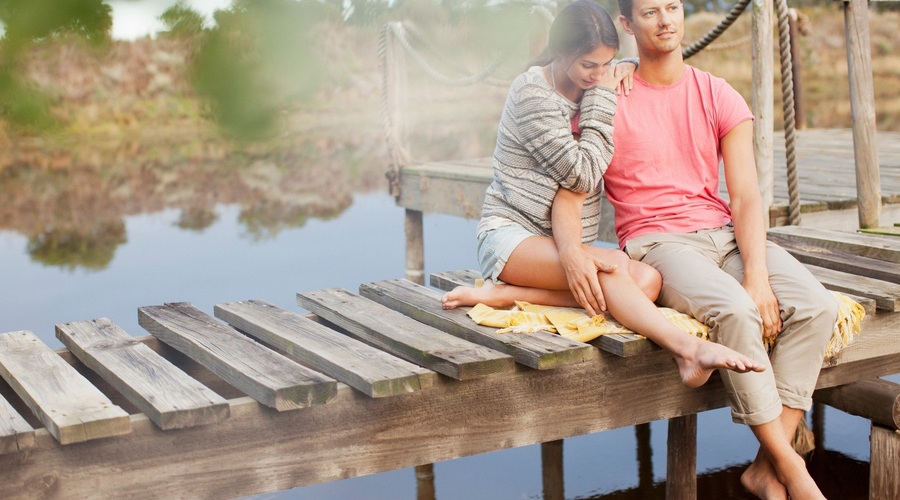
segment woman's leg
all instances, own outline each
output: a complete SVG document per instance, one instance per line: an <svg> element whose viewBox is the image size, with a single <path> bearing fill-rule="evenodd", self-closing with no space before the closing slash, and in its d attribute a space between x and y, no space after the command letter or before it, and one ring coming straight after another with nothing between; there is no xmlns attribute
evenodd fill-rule
<svg viewBox="0 0 900 500"><path fill-rule="evenodd" d="M753 370L758 371L763 368L746 357L718 344L702 340L677 328L662 315L631 274L634 269L643 285L652 289L654 285L653 273L648 273L642 266L632 266L629 258L621 251L590 247L589 251L596 253L601 260L618 267L615 271L597 273L610 313L624 326L649 338L675 356L683 382L687 386L695 387L704 384L714 369L725 368L742 372ZM495 306L508 305L503 303L511 298L549 305L578 306L568 289L568 282L554 242L551 238L535 236L526 239L514 250L500 275L501 279L508 284L489 286L486 294L490 304L491 298L496 298ZM468 292L458 288L445 295L443 304L467 305L463 299ZM655 286L658 291L658 281Z"/></svg>

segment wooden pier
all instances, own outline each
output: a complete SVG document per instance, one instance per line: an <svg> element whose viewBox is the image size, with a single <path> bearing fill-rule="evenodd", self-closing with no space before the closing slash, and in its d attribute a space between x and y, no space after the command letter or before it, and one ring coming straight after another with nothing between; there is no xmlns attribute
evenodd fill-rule
<svg viewBox="0 0 900 500"><path fill-rule="evenodd" d="M139 322L152 336L135 337L105 319L57 324L56 335L68 348L53 351L30 332L0 333L0 490L1 498L233 497L285 489L424 464L665 419L670 419L668 488L681 499L696 491L696 413L728 405L719 376L698 390L683 388L671 357L647 340L633 335L603 336L588 345L551 334L501 335L468 319L465 308L445 312L440 305L440 291L400 279L360 285L359 291L332 289L298 293L297 303L314 314L290 311L256 300L220 304L207 313L183 302L138 308ZM832 288L855 292L871 311L856 342L823 363L816 398L872 420L872 491L900 493L894 462L899 446L900 385L871 379L900 372L900 284L896 274L900 242L892 237L846 234L840 246L819 247L817 266L831 266ZM895 271L875 279L839 272L847 254L882 262ZM473 279L471 270L435 274L431 285L444 289ZM822 233L774 232L792 248L807 248ZM875 394L860 403L859 391Z"/></svg>

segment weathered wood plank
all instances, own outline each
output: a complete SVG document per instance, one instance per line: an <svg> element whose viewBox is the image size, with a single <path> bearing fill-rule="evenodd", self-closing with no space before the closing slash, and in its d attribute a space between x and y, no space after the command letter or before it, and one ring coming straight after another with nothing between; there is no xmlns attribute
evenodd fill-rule
<svg viewBox="0 0 900 500"><path fill-rule="evenodd" d="M97 320L56 324L56 336L83 364L98 374L163 430L177 429L220 422L229 417L229 407L226 400L180 370L144 344L136 340L107 318L101 318Z"/></svg>
<svg viewBox="0 0 900 500"><path fill-rule="evenodd" d="M648 339L640 335L632 334L610 334L601 336L589 342L589 344L618 356L628 357L662 349ZM442 290L450 290L459 285L472 286L476 279L480 278L479 272L472 270L462 270L436 273L432 273L430 280L431 285Z"/></svg>
<svg viewBox="0 0 900 500"><path fill-rule="evenodd" d="M681 416L727 405L727 397L718 375L700 389L684 389L669 355L659 352L633 358L621 358L603 352L593 361L542 372L521 367L516 372L460 383L440 376L432 389L394 398L367 398L343 384L332 403L297 412L273 412L246 397L230 400L232 417L218 425L194 427L177 432L178 447L142 415L132 416L134 433L112 440L99 440L61 451L43 430L37 430L35 448L27 454L0 455L0 498L40 498L65 488L66 495L77 498L95 496L99 490L106 496L143 498L149 492L158 497L230 497L251 495L407 467ZM900 346L896 339L897 314L881 314L876 316L856 343L844 350L836 366L823 368L819 388L900 372Z"/></svg>
<svg viewBox="0 0 900 500"><path fill-rule="evenodd" d="M821 267L900 284L900 266L886 261L857 255L847 252L824 248L820 246L791 238L786 238L775 232L770 232L767 238L782 247L801 262Z"/></svg>
<svg viewBox="0 0 900 500"><path fill-rule="evenodd" d="M132 431L127 413L113 403L29 331L18 331L0 335L0 374L43 424L49 433L63 445L101 438L126 434Z"/></svg>
<svg viewBox="0 0 900 500"><path fill-rule="evenodd" d="M769 229L769 233L776 234L782 238L797 241L831 250L846 252L864 257L891 262L895 264L900 263L900 241L894 241L888 237L880 237L876 235L860 234L822 229L816 229L797 226L784 226Z"/></svg>
<svg viewBox="0 0 900 500"><path fill-rule="evenodd" d="M842 411L868 419L879 425L891 428L895 430L900 429L900 385L883 379L867 379L835 387L816 391L813 396L816 401L829 405Z"/></svg>
<svg viewBox="0 0 900 500"><path fill-rule="evenodd" d="M437 374L433 372L374 348L362 342L337 332L294 312L288 311L262 301L252 300L215 305L215 315L237 329L285 352L299 359L303 364L351 386L371 397L381 397L417 391L432 386Z"/></svg>
<svg viewBox="0 0 900 500"><path fill-rule="evenodd" d="M0 455L24 450L34 446L34 437L35 431L4 397L0 397Z"/></svg>
<svg viewBox="0 0 900 500"><path fill-rule="evenodd" d="M509 372L514 369L514 361L510 356L458 338L429 326L363 297L343 289L329 289L296 294L298 304L322 318L341 327L351 335L394 355L453 378L462 380L480 377L491 374Z"/></svg>
<svg viewBox="0 0 900 500"><path fill-rule="evenodd" d="M815 278L821 282L826 289L867 297L875 300L877 308L893 312L900 310L900 285L870 278L864 277L811 265L805 264Z"/></svg>
<svg viewBox="0 0 900 500"><path fill-rule="evenodd" d="M468 308L445 310L440 307L440 292L403 280L392 280L360 285L361 295L419 321L455 336L512 356L517 362L536 369L549 369L568 364L588 361L594 354L594 350L591 346L555 335L546 333L516 335L512 334L497 335L495 329L478 325L465 315Z"/></svg>
<svg viewBox="0 0 900 500"><path fill-rule="evenodd" d="M215 320L188 303L173 303L160 306L139 307L139 324L154 336L197 361L232 385L263 404L281 411L301 408L328 402L335 397L337 388L336 381L296 363Z"/></svg>

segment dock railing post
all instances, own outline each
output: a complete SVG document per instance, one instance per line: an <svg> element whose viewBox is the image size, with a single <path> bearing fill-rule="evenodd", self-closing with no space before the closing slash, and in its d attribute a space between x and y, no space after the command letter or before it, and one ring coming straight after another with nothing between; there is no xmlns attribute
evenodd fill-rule
<svg viewBox="0 0 900 500"><path fill-rule="evenodd" d="M769 213L774 200L773 147L774 123L773 83L774 79L772 57L774 48L773 37L773 0L752 0L752 41L751 45L752 81L751 107L754 116L753 131L754 154L760 192L767 226L771 224Z"/></svg>
<svg viewBox="0 0 900 500"><path fill-rule="evenodd" d="M881 207L880 171L876 138L876 123L867 0L844 0L845 30L851 110L851 120L856 170L859 226L864 229L878 227Z"/></svg>
<svg viewBox="0 0 900 500"><path fill-rule="evenodd" d="M697 498L697 481L696 474L697 452L697 414L690 414L668 420L666 499L676 499L680 500Z"/></svg>

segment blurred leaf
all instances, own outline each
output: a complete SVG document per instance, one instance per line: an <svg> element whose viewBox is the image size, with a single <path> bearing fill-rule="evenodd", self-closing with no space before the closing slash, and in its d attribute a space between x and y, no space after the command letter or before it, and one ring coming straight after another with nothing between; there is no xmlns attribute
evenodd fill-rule
<svg viewBox="0 0 900 500"><path fill-rule="evenodd" d="M308 98L317 90L324 77L323 63L317 45L317 26L334 10L316 1L274 0L238 1L231 9L215 13L216 26L205 39L198 54L195 83L198 92L208 100L219 123L226 132L238 139L258 139L270 136L276 132L280 113L294 100Z"/></svg>
<svg viewBox="0 0 900 500"><path fill-rule="evenodd" d="M111 8L101 0L0 0L0 20L5 26L5 46L14 50L30 42L61 33L72 33L77 34L94 43L107 42L112 24Z"/></svg>
<svg viewBox="0 0 900 500"><path fill-rule="evenodd" d="M10 71L9 64L0 64L0 116L9 119L11 123L29 129L49 129L55 124L50 112L50 102L49 98L37 90L26 87L14 72Z"/></svg>

